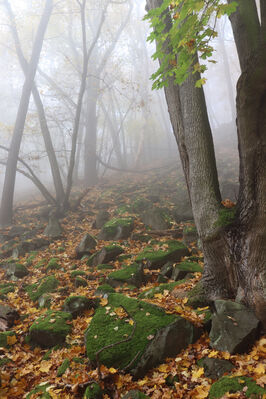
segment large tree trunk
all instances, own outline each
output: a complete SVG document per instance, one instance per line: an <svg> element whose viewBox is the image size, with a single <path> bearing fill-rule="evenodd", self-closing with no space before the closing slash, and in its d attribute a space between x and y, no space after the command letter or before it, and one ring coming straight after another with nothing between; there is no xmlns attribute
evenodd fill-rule
<svg viewBox="0 0 266 399"><path fill-rule="evenodd" d="M191 75L179 88L171 79L165 90L171 121L178 146L192 205L195 222L202 244L205 262L203 280L206 292L211 299L224 298L239 298L256 312L258 318L266 325L266 270L265 266L266 252L266 125L266 68L265 37L258 35L258 19L255 12L253 0L244 0L238 10L231 18L236 42L240 57L240 63L243 72L237 87L237 121L240 159L240 191L236 208L230 210L222 209L211 133L209 128L203 91L195 88L196 75ZM162 5L162 0L147 0L148 9ZM232 216L231 222L223 219L224 212ZM254 37L247 39L246 31L253 32ZM254 14L254 21L249 19ZM167 23L171 23L170 18Z"/></svg>
<svg viewBox="0 0 266 399"><path fill-rule="evenodd" d="M38 29L33 47L32 54L22 92L12 139L8 156L1 204L0 219L0 225L7 225L12 222L14 190L18 157L22 137L31 94L37 67L47 26L53 9L53 0L46 0L44 11Z"/></svg>

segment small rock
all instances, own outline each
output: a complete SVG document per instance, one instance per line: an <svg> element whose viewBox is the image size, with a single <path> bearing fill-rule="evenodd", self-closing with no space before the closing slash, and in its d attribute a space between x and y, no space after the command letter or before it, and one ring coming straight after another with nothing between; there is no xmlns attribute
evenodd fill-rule
<svg viewBox="0 0 266 399"><path fill-rule="evenodd" d="M86 233L83 237L80 243L76 249L76 255L78 259L80 259L85 255L89 255L91 254L91 250L95 248L97 244L97 242L91 235Z"/></svg>
<svg viewBox="0 0 266 399"><path fill-rule="evenodd" d="M63 310L72 314L72 317L75 318L86 310L93 308L95 308L96 304L96 300L90 299L84 296L70 296L70 297L66 299L63 306Z"/></svg>
<svg viewBox="0 0 266 399"><path fill-rule="evenodd" d="M148 226L152 229L155 230L165 230L171 227L171 225L165 213L162 209L158 208L153 208L151 209L146 211L141 215L141 219L144 224Z"/></svg>
<svg viewBox="0 0 266 399"><path fill-rule="evenodd" d="M222 359L210 358L206 358L202 359L200 363L204 368L204 374L207 378L216 379L220 378L221 377L226 373L228 373L235 367L230 361Z"/></svg>
<svg viewBox="0 0 266 399"><path fill-rule="evenodd" d="M24 277L29 274L29 272L27 268L24 265L15 263L13 264L8 264L6 268L6 278L10 279L11 280L16 280Z"/></svg>
<svg viewBox="0 0 266 399"><path fill-rule="evenodd" d="M11 307L7 305L0 304L0 323L4 321L5 321L7 327L9 328L13 326L15 321L16 319L17 321L20 317L18 311L14 308ZM1 327L0 329L1 331Z"/></svg>
<svg viewBox="0 0 266 399"><path fill-rule="evenodd" d="M101 232L99 233L98 238L102 240L114 240L125 239L129 238L129 237L133 230L134 226L134 219L130 217L126 217L122 218L116 218L112 219L103 225Z"/></svg>
<svg viewBox="0 0 266 399"><path fill-rule="evenodd" d="M106 282L115 288L124 284L133 285L139 288L142 284L144 282L145 276L143 272L143 266L136 263L122 268L109 274L106 280Z"/></svg>

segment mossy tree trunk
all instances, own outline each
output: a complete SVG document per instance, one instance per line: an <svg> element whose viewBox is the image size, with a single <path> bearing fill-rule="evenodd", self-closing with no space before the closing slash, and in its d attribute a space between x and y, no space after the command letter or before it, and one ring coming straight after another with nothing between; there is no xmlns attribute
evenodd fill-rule
<svg viewBox="0 0 266 399"><path fill-rule="evenodd" d="M258 317L266 326L266 269L265 265L266 253L266 181L265 177L266 167L266 78L265 27L266 13L262 6L262 19L260 24L254 0L244 0L232 16L231 21L238 50L242 73L237 86L237 121L240 163L240 190L236 207L232 210L222 209L212 137L208 120L203 90L195 88L196 74L190 76L181 86L177 86L172 79L165 91L170 117L180 154L198 232L202 242L205 262L203 281L205 289L210 299L225 298L234 298L238 294L248 306L254 308ZM161 6L163 0L147 0L147 9ZM170 28L171 20L166 18L166 29Z"/></svg>

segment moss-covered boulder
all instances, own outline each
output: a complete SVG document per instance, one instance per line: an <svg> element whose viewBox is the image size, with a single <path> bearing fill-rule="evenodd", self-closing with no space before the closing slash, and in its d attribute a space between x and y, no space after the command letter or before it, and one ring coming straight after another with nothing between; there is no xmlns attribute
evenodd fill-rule
<svg viewBox="0 0 266 399"><path fill-rule="evenodd" d="M75 279L74 284L76 288L81 287L85 287L89 284L88 283L85 279L78 276Z"/></svg>
<svg viewBox="0 0 266 399"><path fill-rule="evenodd" d="M61 267L59 263L58 264L58 259L56 258L51 258L49 261L47 266L46 269L47 272L51 270L59 270Z"/></svg>
<svg viewBox="0 0 266 399"><path fill-rule="evenodd" d="M23 265L18 263L14 263L12 264L8 264L6 268L6 278L10 279L15 281L28 275L29 273L28 269Z"/></svg>
<svg viewBox="0 0 266 399"><path fill-rule="evenodd" d="M150 241L152 238L150 235L141 233L132 233L131 238L131 240L137 241L146 242L146 243Z"/></svg>
<svg viewBox="0 0 266 399"><path fill-rule="evenodd" d="M147 246L136 258L136 262L146 261L146 266L151 269L154 269L162 267L165 264L170 261L177 262L184 256L189 255L189 251L187 247L181 242L173 240L157 243L153 246Z"/></svg>
<svg viewBox="0 0 266 399"><path fill-rule="evenodd" d="M142 213L141 215L141 219L144 224L154 230L165 230L171 227L171 225L169 217L163 209L157 208L153 208L149 209Z"/></svg>
<svg viewBox="0 0 266 399"><path fill-rule="evenodd" d="M102 271L114 269L114 266L110 264L100 264L97 266L97 270Z"/></svg>
<svg viewBox="0 0 266 399"><path fill-rule="evenodd" d="M188 293L188 300L187 304L193 308L195 309L199 307L202 307L209 306L211 302L207 297L204 289L202 281L200 280Z"/></svg>
<svg viewBox="0 0 266 399"><path fill-rule="evenodd" d="M42 280L38 283L27 286L25 289L32 301L36 301L44 294L54 292L58 286L59 285L59 281L53 276L48 276Z"/></svg>
<svg viewBox="0 0 266 399"><path fill-rule="evenodd" d="M113 287L112 287L108 284L103 284L99 286L98 287L95 292L96 297L97 296L101 296L107 294L116 292L115 291Z"/></svg>
<svg viewBox="0 0 266 399"><path fill-rule="evenodd" d="M96 247L97 243L97 242L90 234L86 233L82 238L80 243L79 244L76 248L76 256L79 260L80 259L85 255L91 255L91 251Z"/></svg>
<svg viewBox="0 0 266 399"><path fill-rule="evenodd" d="M175 265L172 272L171 279L176 281L184 278L187 274L191 273L202 272L202 266L199 264L195 262L184 261Z"/></svg>
<svg viewBox="0 0 266 399"><path fill-rule="evenodd" d="M105 264L114 260L118 257L117 256L124 252L122 247L118 245L112 244L113 245L106 246L102 248L102 249L98 251L89 258L87 262L87 265L92 266L96 266L100 264Z"/></svg>
<svg viewBox="0 0 266 399"><path fill-rule="evenodd" d="M49 348L54 346L60 344L64 343L66 337L71 331L71 323L72 317L71 313L65 312L55 311L49 310L43 315L37 319L29 329L30 339L31 342L40 346L44 348Z"/></svg>
<svg viewBox="0 0 266 399"><path fill-rule="evenodd" d="M142 212L147 210L153 206L152 202L151 201L144 198L138 198L132 203L131 207L132 211L138 213L142 213Z"/></svg>
<svg viewBox="0 0 266 399"><path fill-rule="evenodd" d="M112 286L113 287L117 287L125 284L132 285L137 286L135 287L140 287L144 281L145 277L143 271L143 266L136 263L133 264L122 268L109 274L106 280L108 284Z"/></svg>
<svg viewBox="0 0 266 399"><path fill-rule="evenodd" d="M149 397L145 395L145 394L138 390L130 390L128 393L122 396L122 399L149 399Z"/></svg>
<svg viewBox="0 0 266 399"><path fill-rule="evenodd" d="M16 342L15 336L16 338L15 332L11 331L3 331L5 332L0 332L0 348L2 347L7 348L12 344L12 340L14 340L15 338L15 342Z"/></svg>
<svg viewBox="0 0 266 399"><path fill-rule="evenodd" d="M97 354L99 352L99 361L109 367L114 367L123 370L130 371L134 376L139 377L145 375L148 369L162 362L164 358L174 356L198 337L199 331L189 322L181 317L167 314L164 310L158 307L139 300L130 298L120 294L109 294L107 306L100 306L97 310L85 334L85 339L88 359L92 362L96 362ZM115 344L113 347L104 349L107 345Z"/></svg>
<svg viewBox="0 0 266 399"><path fill-rule="evenodd" d="M93 308L96 306L96 300L90 299L84 296L69 296L65 301L63 305L63 311L71 313L74 318L81 314L86 310Z"/></svg>
<svg viewBox="0 0 266 399"><path fill-rule="evenodd" d="M209 335L211 347L221 351L227 351L232 354L247 352L254 343L258 336L259 321L252 310L239 303L228 300L215 300L214 305L215 311L212 317L212 327Z"/></svg>
<svg viewBox="0 0 266 399"><path fill-rule="evenodd" d="M86 389L84 394L83 399L102 399L103 397L103 392L99 384L95 383L91 383Z"/></svg>
<svg viewBox="0 0 266 399"><path fill-rule="evenodd" d="M130 235L132 232L134 228L134 219L131 217L126 217L122 218L114 218L109 221L105 223L100 232L98 238L104 240L112 240L127 239Z"/></svg>
<svg viewBox="0 0 266 399"><path fill-rule="evenodd" d="M248 398L259 399L263 397L266 393L266 389L256 384L256 383L253 379L243 376L232 377L230 376L223 377L212 385L209 394L209 399L218 399L224 397L228 393L238 393Z"/></svg>
<svg viewBox="0 0 266 399"><path fill-rule="evenodd" d="M42 383L37 386L31 391L26 395L26 399L32 399L37 397L41 399L50 399L52 398L49 393L48 391L51 385L52 384L46 383Z"/></svg>
<svg viewBox="0 0 266 399"><path fill-rule="evenodd" d="M185 282L185 280L179 280L181 281L167 283L161 284L157 286L146 290L142 292L139 296L139 298L145 299L149 299L154 297L157 294L163 293L164 291L168 291L170 292L176 287L181 284Z"/></svg>

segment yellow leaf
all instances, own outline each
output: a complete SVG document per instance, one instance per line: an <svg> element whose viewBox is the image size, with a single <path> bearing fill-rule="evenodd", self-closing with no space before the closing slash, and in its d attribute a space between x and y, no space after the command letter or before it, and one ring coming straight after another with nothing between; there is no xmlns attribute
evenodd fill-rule
<svg viewBox="0 0 266 399"><path fill-rule="evenodd" d="M112 367L108 369L110 370L108 371L112 374L113 374L117 373L117 369L116 369Z"/></svg>
<svg viewBox="0 0 266 399"><path fill-rule="evenodd" d="M43 361L42 360L41 365L39 370L44 373L50 372L49 371L52 366L52 363L49 361Z"/></svg>
<svg viewBox="0 0 266 399"><path fill-rule="evenodd" d="M101 306L106 306L108 303L108 299L106 298L102 298L100 302Z"/></svg>
<svg viewBox="0 0 266 399"><path fill-rule="evenodd" d="M265 369L265 365L261 363L259 365L258 364L254 370L255 373L261 375L265 375L266 371Z"/></svg>
<svg viewBox="0 0 266 399"><path fill-rule="evenodd" d="M156 294L153 296L157 299L162 299L163 297L163 295L159 293L157 294Z"/></svg>
<svg viewBox="0 0 266 399"><path fill-rule="evenodd" d="M10 345L14 345L17 341L17 339L15 335L11 335L13 336L7 336L7 344Z"/></svg>
<svg viewBox="0 0 266 399"><path fill-rule="evenodd" d="M218 351L216 351L212 350L209 354L208 357L212 358L217 356L218 355Z"/></svg>
<svg viewBox="0 0 266 399"><path fill-rule="evenodd" d="M194 371L193 370L192 377L192 382L194 382L198 380L198 378L200 378L204 373L204 368L202 367L198 369Z"/></svg>
<svg viewBox="0 0 266 399"><path fill-rule="evenodd" d="M115 308L114 311L119 318L122 319L128 316L128 315L124 309L123 307L117 307L119 308Z"/></svg>
<svg viewBox="0 0 266 399"><path fill-rule="evenodd" d="M161 364L158 368L159 371L162 372L167 372L168 370L168 366L165 364Z"/></svg>
<svg viewBox="0 0 266 399"><path fill-rule="evenodd" d="M134 325L134 321L131 319L130 318L129 323L131 326Z"/></svg>

